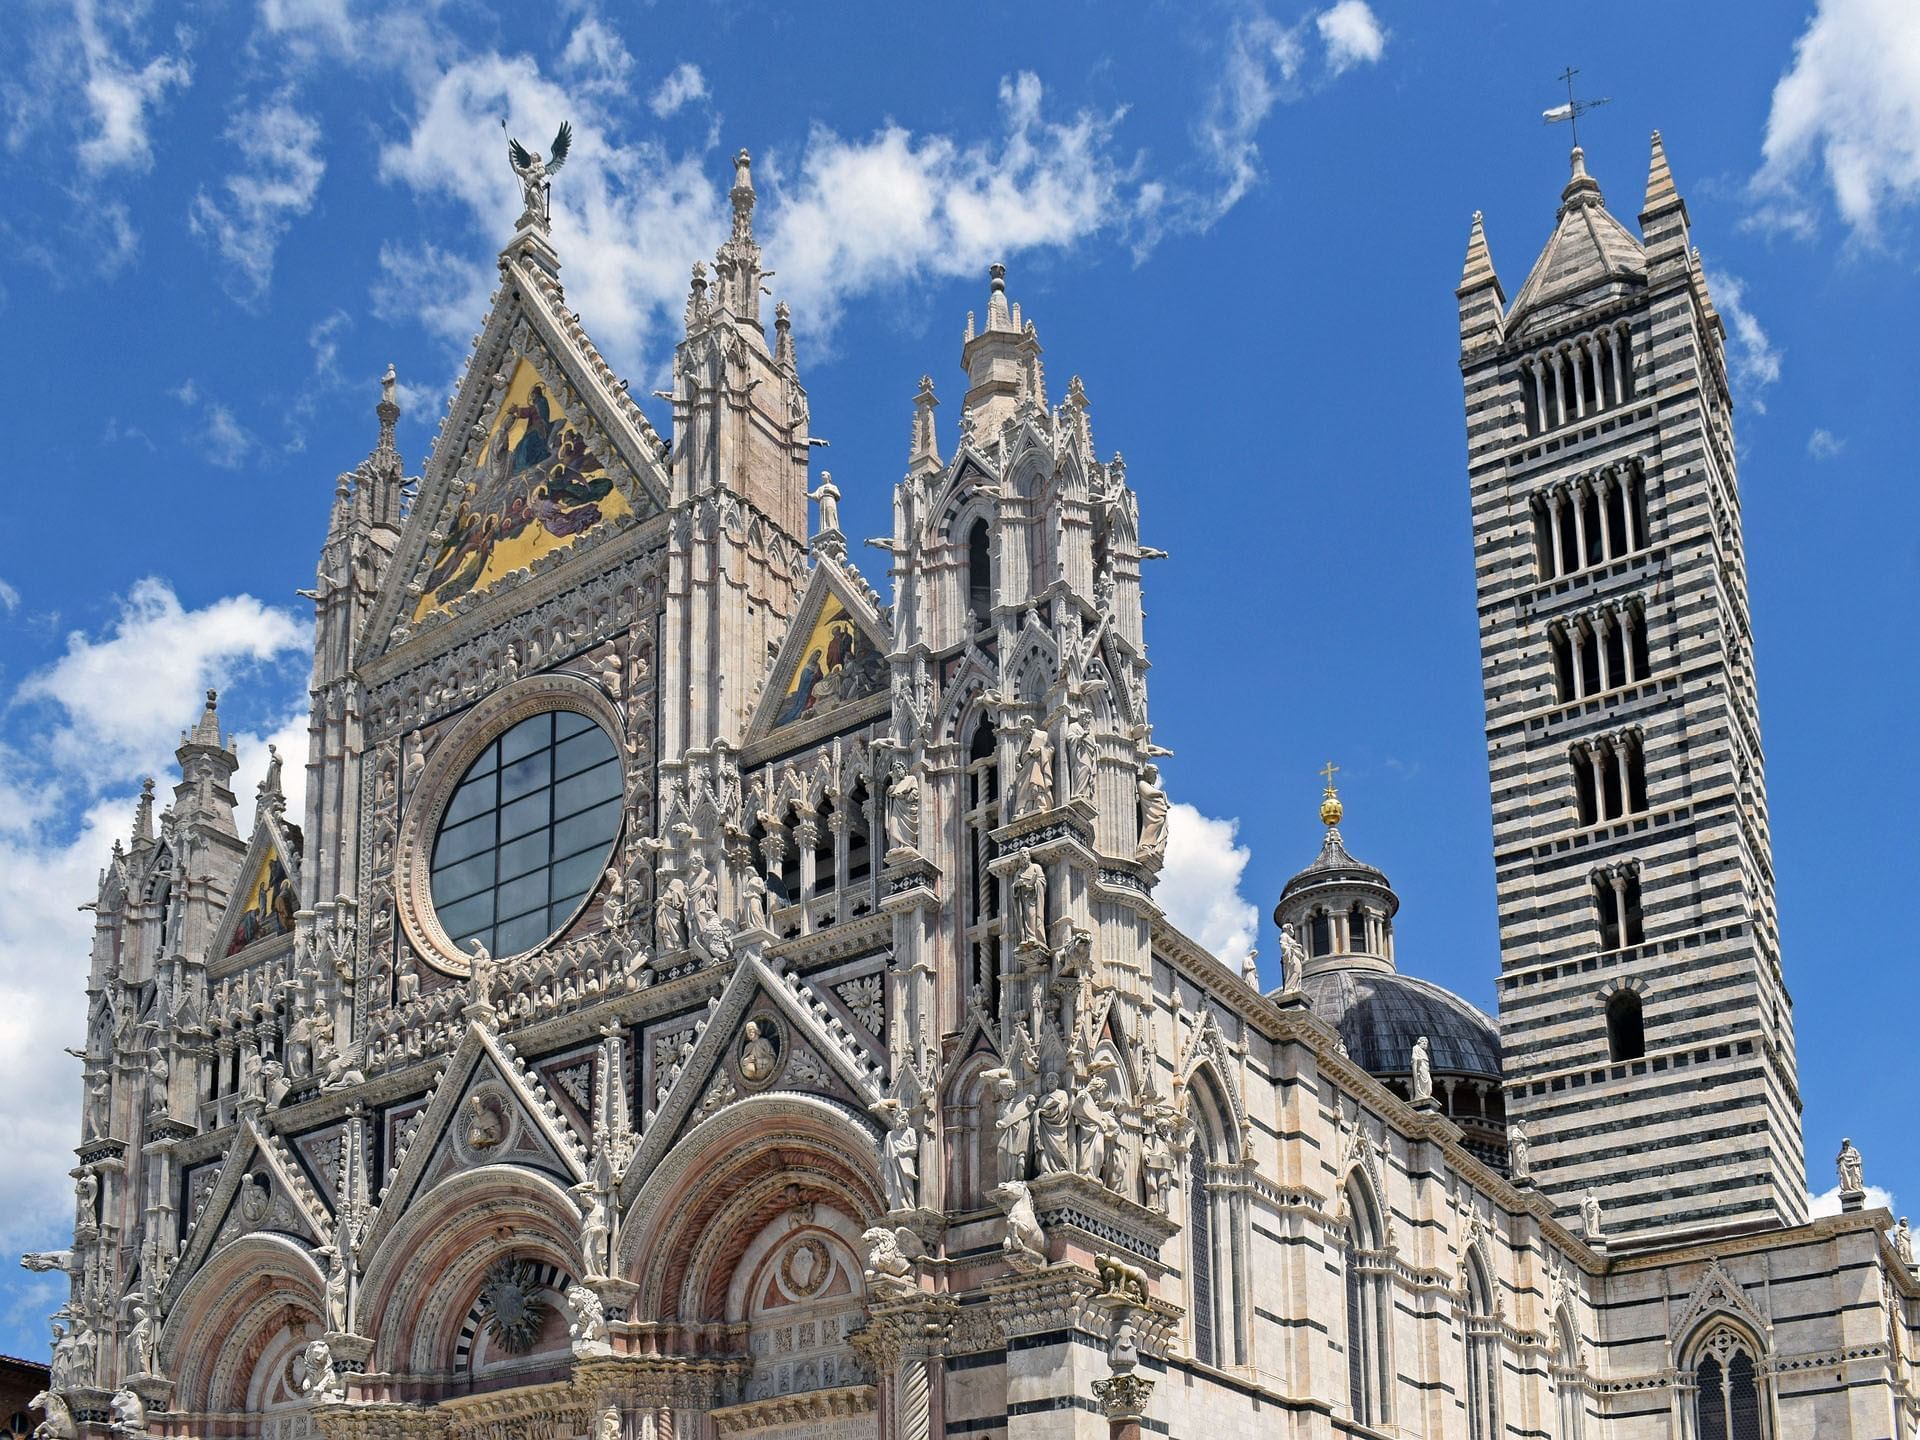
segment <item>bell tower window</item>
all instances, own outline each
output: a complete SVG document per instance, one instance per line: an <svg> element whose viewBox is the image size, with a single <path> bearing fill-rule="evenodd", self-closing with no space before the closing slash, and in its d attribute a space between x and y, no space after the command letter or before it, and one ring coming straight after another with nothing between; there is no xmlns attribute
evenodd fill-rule
<svg viewBox="0 0 1920 1440"><path fill-rule="evenodd" d="M990 627L993 597L991 543L987 521L983 518L975 521L970 530L968 542L968 606L975 632Z"/></svg>

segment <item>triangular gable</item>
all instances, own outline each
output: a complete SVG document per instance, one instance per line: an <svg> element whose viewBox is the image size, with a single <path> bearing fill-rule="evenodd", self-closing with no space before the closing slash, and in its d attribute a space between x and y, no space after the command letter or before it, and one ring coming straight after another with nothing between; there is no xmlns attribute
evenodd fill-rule
<svg viewBox="0 0 1920 1440"><path fill-rule="evenodd" d="M890 696L888 656L892 643L889 628L866 595L830 558L822 557L817 564L777 654L748 731L748 745L775 734L802 744L884 711Z"/></svg>
<svg viewBox="0 0 1920 1440"><path fill-rule="evenodd" d="M577 557L664 510L670 491L663 444L569 313L556 280L516 254L503 267L504 282L435 444L396 555L369 622L370 656L392 648L396 627L409 634L466 612L513 588L499 583L508 577Z"/></svg>
<svg viewBox="0 0 1920 1440"><path fill-rule="evenodd" d="M1754 1305L1743 1285L1725 1269L1718 1256L1711 1256L1706 1267L1668 1331L1675 1341L1684 1343L1707 1318L1716 1315L1731 1316L1750 1331L1756 1341L1764 1344L1770 1332L1770 1324Z"/></svg>
<svg viewBox="0 0 1920 1440"><path fill-rule="evenodd" d="M239 871L239 878L208 953L216 960L236 953L254 943L292 933L294 912L299 908L300 850L273 810L263 807L255 823L253 835Z"/></svg>
<svg viewBox="0 0 1920 1440"><path fill-rule="evenodd" d="M269 1231L287 1234L310 1245L322 1244L332 1231L331 1215L284 1145L260 1128L254 1116L243 1117L235 1142L189 1234L185 1250L168 1283L168 1305L218 1248L246 1234Z"/></svg>
<svg viewBox="0 0 1920 1440"><path fill-rule="evenodd" d="M741 956L729 981L714 1003L699 1038L650 1122L621 1186L621 1205L630 1204L646 1179L685 1133L726 1103L747 1094L798 1090L839 1100L865 1119L865 1109L885 1097L883 1067L798 975L776 973L756 953ZM785 1035L774 1040L768 1081L758 1091L745 1063L746 1022L764 1012L785 1023Z"/></svg>
<svg viewBox="0 0 1920 1440"><path fill-rule="evenodd" d="M947 531L960 510L976 490L985 487L992 489L998 485L996 467L970 445L963 444L950 460L945 475L935 491L934 502L927 507L926 524L935 529Z"/></svg>
<svg viewBox="0 0 1920 1440"><path fill-rule="evenodd" d="M447 1061L442 1077L385 1186L362 1248L370 1253L418 1195L456 1171L484 1164L517 1164L548 1173L568 1187L588 1178L586 1150L538 1079L492 1032L473 1022Z"/></svg>

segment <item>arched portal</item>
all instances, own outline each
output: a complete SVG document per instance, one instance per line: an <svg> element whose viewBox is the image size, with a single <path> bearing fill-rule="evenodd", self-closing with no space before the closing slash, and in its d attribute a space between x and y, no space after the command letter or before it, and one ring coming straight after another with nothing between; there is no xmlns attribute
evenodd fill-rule
<svg viewBox="0 0 1920 1440"><path fill-rule="evenodd" d="M243 1238L216 1251L175 1300L159 1338L159 1366L175 1380L172 1408L199 1416L250 1415L249 1426L267 1440L292 1440L310 1433L310 1407L302 1408L294 1370L306 1345L322 1334L324 1275L304 1248L283 1235L262 1233Z"/></svg>

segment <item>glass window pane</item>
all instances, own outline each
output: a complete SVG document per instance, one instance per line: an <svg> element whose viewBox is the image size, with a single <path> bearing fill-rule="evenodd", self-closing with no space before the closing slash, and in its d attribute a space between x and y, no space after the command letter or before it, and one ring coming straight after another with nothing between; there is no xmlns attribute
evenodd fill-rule
<svg viewBox="0 0 1920 1440"><path fill-rule="evenodd" d="M548 746L552 730L552 713L544 713L522 721L502 737L500 743L500 761L504 765Z"/></svg>
<svg viewBox="0 0 1920 1440"><path fill-rule="evenodd" d="M511 879L545 865L549 859L550 831L543 828L530 834L502 845L499 852L499 879L504 880Z"/></svg>
<svg viewBox="0 0 1920 1440"><path fill-rule="evenodd" d="M498 743L490 743L469 768L467 779L473 779L493 772L497 766L498 756Z"/></svg>
<svg viewBox="0 0 1920 1440"><path fill-rule="evenodd" d="M590 729L597 733L601 733L593 721L583 714L571 711L558 711L553 713L556 742Z"/></svg>
<svg viewBox="0 0 1920 1440"><path fill-rule="evenodd" d="M614 757L613 741L603 732L596 729L557 744L555 753L554 774L556 778L569 776Z"/></svg>
<svg viewBox="0 0 1920 1440"><path fill-rule="evenodd" d="M501 924L496 931L497 941L496 953L502 955L514 955L536 946L551 933L548 926L547 911L544 907L531 913Z"/></svg>
<svg viewBox="0 0 1920 1440"><path fill-rule="evenodd" d="M596 847L559 862L551 870L551 899L555 904L576 903L585 897L603 870L603 855L601 849Z"/></svg>
<svg viewBox="0 0 1920 1440"><path fill-rule="evenodd" d="M543 790L503 807L500 813L500 835L502 840L511 840L545 825L549 817L549 792Z"/></svg>
<svg viewBox="0 0 1920 1440"><path fill-rule="evenodd" d="M566 817L620 793L621 779L618 761L610 761L560 782L554 788L554 816Z"/></svg>
<svg viewBox="0 0 1920 1440"><path fill-rule="evenodd" d="M443 828L455 825L491 809L495 803L496 778L493 774L466 781L457 791L441 821Z"/></svg>
<svg viewBox="0 0 1920 1440"><path fill-rule="evenodd" d="M495 818L489 814L450 828L443 829L435 848L433 858L434 865L443 867L492 847L495 837Z"/></svg>
<svg viewBox="0 0 1920 1440"><path fill-rule="evenodd" d="M502 920L517 916L535 908L544 908L548 901L548 882L546 870L542 870L502 884L498 889L497 912Z"/></svg>
<svg viewBox="0 0 1920 1440"><path fill-rule="evenodd" d="M554 830L554 851L557 857L563 858L591 848L596 850L609 844L618 832L621 806L620 799L614 798L597 807L558 823Z"/></svg>
<svg viewBox="0 0 1920 1440"><path fill-rule="evenodd" d="M494 855L489 851L434 871L431 878L432 899L437 909L491 886L495 880Z"/></svg>
<svg viewBox="0 0 1920 1440"><path fill-rule="evenodd" d="M551 751L542 750L503 767L500 772L500 801L506 804L546 787L551 779Z"/></svg>
<svg viewBox="0 0 1920 1440"><path fill-rule="evenodd" d="M443 907L436 907L442 925L452 937L491 923L493 914L493 892L488 890L479 894Z"/></svg>

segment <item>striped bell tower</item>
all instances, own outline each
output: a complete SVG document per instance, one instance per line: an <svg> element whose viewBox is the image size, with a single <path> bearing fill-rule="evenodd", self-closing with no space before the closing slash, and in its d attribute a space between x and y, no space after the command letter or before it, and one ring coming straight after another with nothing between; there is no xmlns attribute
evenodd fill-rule
<svg viewBox="0 0 1920 1440"><path fill-rule="evenodd" d="M1805 1217L1806 1192L1791 1008L1781 966L1723 329L1688 237L1688 216L1656 132L1638 237L1612 217L1577 147L1551 238L1509 305L1476 213L1458 295L1501 947L1500 1006L1508 1116L1526 1126L1536 1181L1569 1221L1590 1191L1600 1202L1602 1230L1614 1246L1796 1222Z"/></svg>

